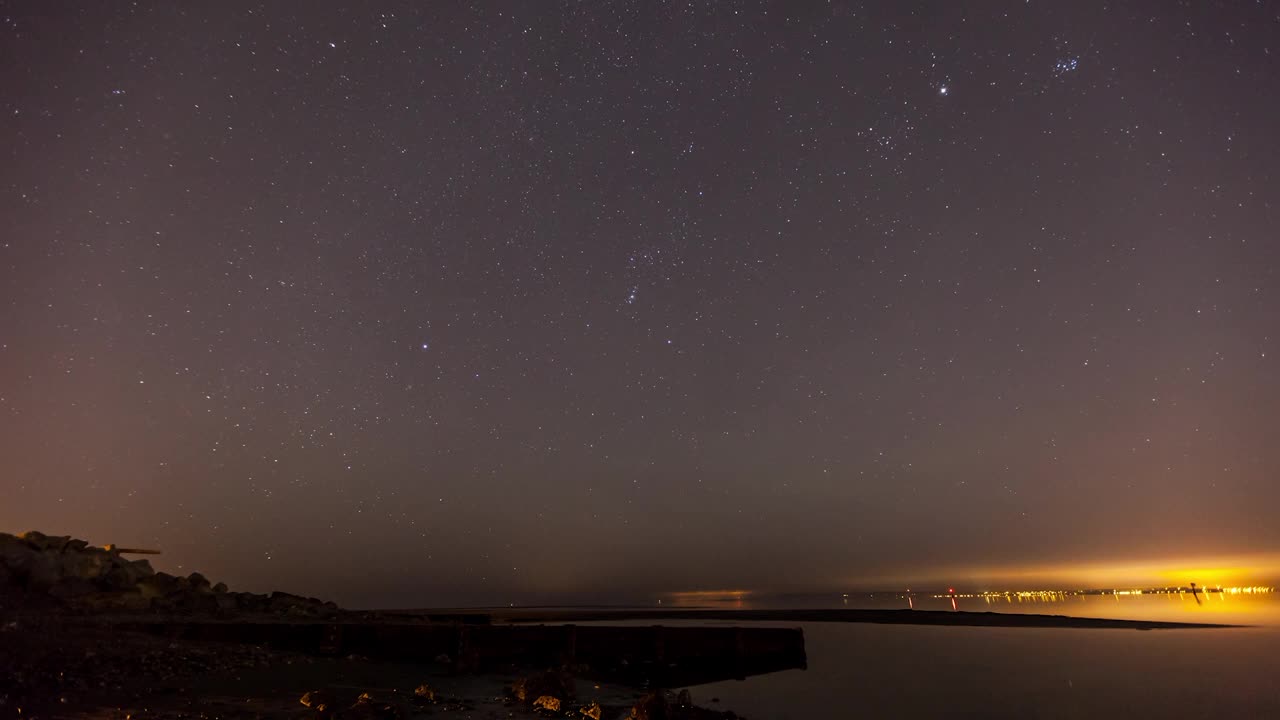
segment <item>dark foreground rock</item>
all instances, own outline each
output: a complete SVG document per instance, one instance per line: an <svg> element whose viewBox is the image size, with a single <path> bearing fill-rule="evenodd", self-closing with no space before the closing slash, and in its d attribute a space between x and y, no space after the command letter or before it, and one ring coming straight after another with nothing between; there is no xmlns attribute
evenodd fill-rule
<svg viewBox="0 0 1280 720"><path fill-rule="evenodd" d="M112 545L97 547L69 536L49 536L34 530L17 536L0 532L0 607L21 605L28 609L33 605L48 604L68 609L99 613L148 611L218 616L265 614L298 618L326 618L340 614L340 609L333 603L277 591L269 595L229 591L225 583L212 583L200 573L178 576L155 571L148 560L131 560L123 556L127 552Z"/></svg>
<svg viewBox="0 0 1280 720"><path fill-rule="evenodd" d="M549 670L521 676L514 681L510 689L510 695L516 702L533 705L540 698L548 697L556 699L560 703L567 703L576 697L576 684L572 675L562 670Z"/></svg>
<svg viewBox="0 0 1280 720"><path fill-rule="evenodd" d="M207 718L322 718L328 720L393 720L426 717L526 718L545 717L621 720L625 718L668 718L686 720L736 717L694 707L686 694L640 693L633 684L604 685L597 675L588 692L580 696L571 671L554 669L515 677L517 656L528 662L529 642L506 647L527 634L522 628L489 628L468 614L441 618L342 611L332 603L283 592L264 594L234 592L199 573L178 576L156 571L147 560L129 560L130 550L31 531L20 535L0 534L0 718L80 718L97 720ZM427 637L444 632L454 659L433 650L418 658L399 651L371 660L362 653L342 652L345 646L389 633ZM569 648L578 648L574 673L589 669L579 661L591 655L592 631L571 632ZM542 644L560 640L564 631L550 629L533 633ZM653 629L641 629L643 650L654 644ZM610 656L637 652L624 643L611 647ZM670 661L677 657L675 636L665 639ZM318 627L317 642L296 642ZM564 648L553 642L550 655L564 656ZM495 670L492 660L500 657L506 670ZM387 649L381 640L366 650Z"/></svg>
<svg viewBox="0 0 1280 720"><path fill-rule="evenodd" d="M731 711L716 711L695 706L688 690L682 690L673 700L668 692L657 691L646 693L630 710L627 720L745 720Z"/></svg>
<svg viewBox="0 0 1280 720"><path fill-rule="evenodd" d="M0 707L0 718L21 717L72 717L84 707L146 707L171 696L189 678L216 675L230 676L312 662L302 654L278 652L258 645L176 643L166 639L137 633L123 632L111 626L77 622L75 617L56 612L41 615L29 614L0 623Z"/></svg>

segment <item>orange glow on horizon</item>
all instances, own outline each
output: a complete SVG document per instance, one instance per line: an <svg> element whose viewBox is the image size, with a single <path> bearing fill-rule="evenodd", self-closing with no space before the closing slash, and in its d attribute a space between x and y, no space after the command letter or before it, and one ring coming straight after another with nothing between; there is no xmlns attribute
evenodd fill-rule
<svg viewBox="0 0 1280 720"><path fill-rule="evenodd" d="M1273 585L1280 577L1280 553L1227 556L1068 563L1033 565L938 567L911 574L849 579L851 584L885 587L932 583L946 587L995 588L1052 587L1066 589L1187 586L1194 581L1199 587Z"/></svg>
<svg viewBox="0 0 1280 720"><path fill-rule="evenodd" d="M676 591L665 593L665 597L685 599L711 599L729 596L735 597L752 595L754 591L742 589L726 589L724 590L705 590L683 591Z"/></svg>
<svg viewBox="0 0 1280 720"><path fill-rule="evenodd" d="M663 600L668 601L673 607L691 606L724 605L742 606L744 600L753 595L754 591L742 589L727 589L723 590L700 590L667 592L663 594Z"/></svg>

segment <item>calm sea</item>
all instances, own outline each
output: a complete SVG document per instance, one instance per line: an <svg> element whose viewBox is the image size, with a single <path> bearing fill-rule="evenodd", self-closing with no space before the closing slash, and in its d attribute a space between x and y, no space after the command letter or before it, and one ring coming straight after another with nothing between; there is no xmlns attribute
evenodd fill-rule
<svg viewBox="0 0 1280 720"><path fill-rule="evenodd" d="M1280 718L1280 602L1275 595L1191 597L1174 595L1080 596L1056 600L1014 600L956 599L958 610L1043 613L1098 617L1241 623L1251 627L1225 629L1152 631L911 626L843 623L803 623L809 668L690 688L697 703L721 709L731 709L753 720L875 717L1076 718L1109 715L1174 718ZM720 607L906 607L906 595L885 594L849 596L732 597L704 604ZM919 609L951 609L951 599L914 596L911 602Z"/></svg>

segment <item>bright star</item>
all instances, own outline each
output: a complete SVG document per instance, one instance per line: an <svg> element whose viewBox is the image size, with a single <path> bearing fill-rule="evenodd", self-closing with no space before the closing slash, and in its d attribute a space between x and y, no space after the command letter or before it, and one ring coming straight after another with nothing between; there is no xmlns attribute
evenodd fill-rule
<svg viewBox="0 0 1280 720"><path fill-rule="evenodd" d="M949 91L948 86L944 85L939 88L939 94L944 96L948 95Z"/></svg>

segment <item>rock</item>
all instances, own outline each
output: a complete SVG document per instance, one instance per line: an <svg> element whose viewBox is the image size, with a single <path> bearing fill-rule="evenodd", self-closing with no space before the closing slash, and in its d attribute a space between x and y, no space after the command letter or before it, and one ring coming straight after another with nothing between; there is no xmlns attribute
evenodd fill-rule
<svg viewBox="0 0 1280 720"><path fill-rule="evenodd" d="M84 610L103 611L138 611L151 609L151 600L135 590L130 591L112 592L99 592L78 598L73 602L75 606Z"/></svg>
<svg viewBox="0 0 1280 720"><path fill-rule="evenodd" d="M97 593L99 588L89 580L79 577L63 577L58 582L48 589L48 593L52 596L63 600L81 597Z"/></svg>
<svg viewBox="0 0 1280 720"><path fill-rule="evenodd" d="M28 531L21 534L19 537L36 550L44 551L61 552L73 539L69 536L49 536L37 531Z"/></svg>
<svg viewBox="0 0 1280 720"><path fill-rule="evenodd" d="M544 671L520 677L512 685L511 694L518 701L524 703L534 702L536 698L543 696L568 699L575 697L575 687L573 678L567 673L556 671Z"/></svg>
<svg viewBox="0 0 1280 720"><path fill-rule="evenodd" d="M187 582L185 578L179 578L163 572L157 572L136 581L137 586L141 592L149 597L164 597L184 590L183 585Z"/></svg>
<svg viewBox="0 0 1280 720"><path fill-rule="evenodd" d="M157 575L146 560L141 560L134 562L125 561L114 566L104 575L103 582L108 589L124 591L141 588L143 592L154 591L154 597L174 591L165 578L161 578L152 583L144 583L144 581Z"/></svg>
<svg viewBox="0 0 1280 720"><path fill-rule="evenodd" d="M285 613L293 608L306 606L307 602L306 598L288 593L276 591L271 593L266 607L272 612L279 613Z"/></svg>
<svg viewBox="0 0 1280 720"><path fill-rule="evenodd" d="M109 556L103 552L87 552L65 551L58 558L61 572L64 577L74 577L89 580L95 580L106 574L111 567Z"/></svg>
<svg viewBox="0 0 1280 720"><path fill-rule="evenodd" d="M672 714L662 690L645 694L631 709L628 720L668 720Z"/></svg>
<svg viewBox="0 0 1280 720"><path fill-rule="evenodd" d="M263 594L243 593L231 593L236 597L238 606L240 610L248 612L261 612L267 609L268 598Z"/></svg>
<svg viewBox="0 0 1280 720"><path fill-rule="evenodd" d="M404 717L404 713L398 706L377 701L367 692L361 694L350 708L341 713L342 720L399 720Z"/></svg>
<svg viewBox="0 0 1280 720"><path fill-rule="evenodd" d="M435 702L436 698L435 692L431 687L424 683L415 688L414 693L415 698L422 702Z"/></svg>
<svg viewBox="0 0 1280 720"><path fill-rule="evenodd" d="M28 589L43 592L53 587L61 578L61 568L56 556L44 553L36 553L27 566L26 579L26 585Z"/></svg>
<svg viewBox="0 0 1280 720"><path fill-rule="evenodd" d="M323 691L316 690L304 693L299 700L301 704L320 713L325 713L331 711L334 706L333 700L331 696Z"/></svg>
<svg viewBox="0 0 1280 720"><path fill-rule="evenodd" d="M599 703L593 702L590 705L580 708L578 712L582 716L591 720L601 720L602 716L602 708Z"/></svg>
<svg viewBox="0 0 1280 720"><path fill-rule="evenodd" d="M224 582L219 582L212 586L212 592L217 593L228 593L228 587Z"/></svg>
<svg viewBox="0 0 1280 720"><path fill-rule="evenodd" d="M33 548L41 550L45 549L45 543L49 537L38 531L31 530L20 534L18 537L20 538Z"/></svg>
<svg viewBox="0 0 1280 720"><path fill-rule="evenodd" d="M16 577L24 579L28 575L31 564L40 553L21 540L15 538L10 541L0 541L0 561L13 572Z"/></svg>
<svg viewBox="0 0 1280 720"><path fill-rule="evenodd" d="M108 589L121 591L136 587L137 585L137 580L131 577L127 570L117 567L109 571L103 579L103 585Z"/></svg>
<svg viewBox="0 0 1280 720"><path fill-rule="evenodd" d="M201 613L215 613L220 610L219 597L211 592L200 592L192 591L181 596L179 604L180 609Z"/></svg>
<svg viewBox="0 0 1280 720"><path fill-rule="evenodd" d="M283 614L292 617L309 617L316 614L312 607L304 605L292 605L287 608Z"/></svg>
<svg viewBox="0 0 1280 720"><path fill-rule="evenodd" d="M693 702L690 691L686 688L679 691L676 701L676 705L684 707L693 707Z"/></svg>
<svg viewBox="0 0 1280 720"><path fill-rule="evenodd" d="M192 572L187 578L191 590L195 592L212 592L212 588L210 583L206 577L197 572Z"/></svg>
<svg viewBox="0 0 1280 720"><path fill-rule="evenodd" d="M550 695L543 695L536 698L533 703L533 707L538 710L545 710L543 711L558 713L561 707L561 701L557 698Z"/></svg>

